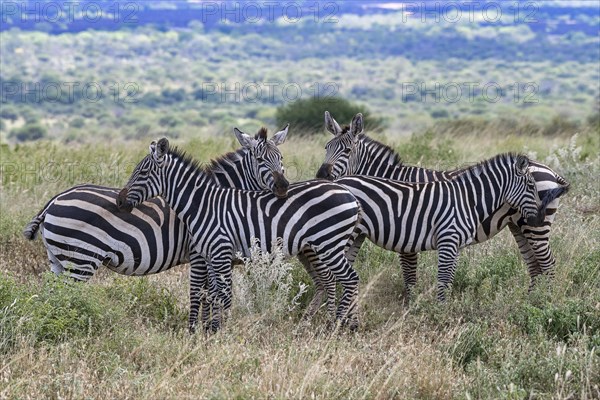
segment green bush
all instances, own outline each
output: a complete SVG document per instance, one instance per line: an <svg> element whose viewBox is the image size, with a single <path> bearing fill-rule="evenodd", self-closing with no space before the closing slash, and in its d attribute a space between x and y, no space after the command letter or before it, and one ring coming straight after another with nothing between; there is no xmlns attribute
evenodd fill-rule
<svg viewBox="0 0 600 400"><path fill-rule="evenodd" d="M85 121L84 119L80 117L75 117L69 124L69 126L73 128L83 128L85 125Z"/></svg>
<svg viewBox="0 0 600 400"><path fill-rule="evenodd" d="M187 309L180 307L175 296L166 289L152 284L147 277L119 277L116 281L115 287L111 290L111 295L113 299L118 299L124 306L127 312L143 319L145 324L159 324L174 329L184 328L187 316Z"/></svg>
<svg viewBox="0 0 600 400"><path fill-rule="evenodd" d="M410 164L414 164L418 163L430 168L443 169L447 169L455 166L458 160L458 153L454 148L454 141L446 136L436 135L430 129L424 133L420 134L413 134L410 141L399 150L403 160Z"/></svg>
<svg viewBox="0 0 600 400"><path fill-rule="evenodd" d="M364 120L365 130L370 131L381 129L383 124L381 119L372 116L370 112L362 106L352 103L345 99L334 97L301 99L287 105L279 107L276 112L276 118L277 126L283 126L288 123L296 130L306 134L317 134L322 132L324 128L324 112L329 111L334 118L341 124L349 124L353 117L359 112L363 114Z"/></svg>
<svg viewBox="0 0 600 400"><path fill-rule="evenodd" d="M523 267L519 256L510 254L506 255L495 255L487 257L476 263L467 261L464 256L459 262L453 283L453 291L459 293L469 291L477 295L486 295L485 291L488 290L494 293L502 288L506 288L512 279L518 275Z"/></svg>
<svg viewBox="0 0 600 400"><path fill-rule="evenodd" d="M552 120L544 129L543 134L547 136L551 136L561 134L567 134L572 135L576 134L579 130L579 124L564 117L556 116Z"/></svg>
<svg viewBox="0 0 600 400"><path fill-rule="evenodd" d="M36 343L54 343L92 336L99 336L109 331L119 329L125 320L130 321L141 318L144 324L156 324L166 328L181 329L186 326L187 309L179 307L176 298L165 289L151 284L147 278L118 278L109 287L75 282L46 272L39 286L29 283L22 284L7 276L0 276L0 354L7 352L19 338L26 338Z"/></svg>
<svg viewBox="0 0 600 400"><path fill-rule="evenodd" d="M514 311L511 317L512 322L521 328L523 332L529 334L544 333L550 338L561 340L567 342L574 334L586 334L592 337L600 335L600 310L594 308L594 306L579 299L569 299L561 304L553 304L549 303L540 308L530 304L524 304Z"/></svg>
<svg viewBox="0 0 600 400"><path fill-rule="evenodd" d="M29 141L33 141L41 139L46 137L47 133L46 129L38 123L31 123L19 128L14 129L10 132L9 137L15 137L19 142Z"/></svg>
<svg viewBox="0 0 600 400"><path fill-rule="evenodd" d="M18 111L14 106L5 104L0 108L0 118L9 120L14 122L18 119L19 115L18 116Z"/></svg>
<svg viewBox="0 0 600 400"><path fill-rule="evenodd" d="M98 332L108 325L112 325L109 321L116 321L121 318L109 308L100 296L99 288L93 286L79 284L61 279L49 273L44 275L42 284L38 291L32 291L31 286L19 284L7 276L0 278L0 318L2 322L0 330L0 352L4 352L13 345L18 336L29 337L35 342L49 342L54 343L68 339L79 338Z"/></svg>

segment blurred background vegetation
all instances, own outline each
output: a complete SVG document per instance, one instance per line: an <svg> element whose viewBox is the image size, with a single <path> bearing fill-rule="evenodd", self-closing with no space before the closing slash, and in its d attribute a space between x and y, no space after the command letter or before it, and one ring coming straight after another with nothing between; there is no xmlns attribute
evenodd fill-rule
<svg viewBox="0 0 600 400"><path fill-rule="evenodd" d="M190 2L140 2L122 3L81 1L75 10L87 10L87 14L52 16L55 7L43 7L47 1L15 3L17 11L2 7L0 82L2 88L0 138L11 143L43 139L84 142L102 139L140 139L168 132L170 136L183 138L231 131L233 124L250 128L291 122L292 133L305 129L322 132L322 109L333 96L350 102L348 110L373 113L374 127L383 127L389 136L405 135L442 124L475 126L491 119L501 118L506 129L527 134L551 135L567 130L571 135L587 124L598 125L600 48L598 34L598 5L591 2L518 2L500 5L500 15L482 7L461 10L461 16L433 2L418 3L417 9L399 9L400 2L294 2L294 10L279 3L269 19L266 8L258 19L250 6L261 2L235 2L214 12L206 5ZM102 9L101 18L91 18L91 4ZM436 10L441 12L436 16L424 14L426 8ZM28 6L34 16L22 18ZM338 120L349 122L346 112Z"/></svg>

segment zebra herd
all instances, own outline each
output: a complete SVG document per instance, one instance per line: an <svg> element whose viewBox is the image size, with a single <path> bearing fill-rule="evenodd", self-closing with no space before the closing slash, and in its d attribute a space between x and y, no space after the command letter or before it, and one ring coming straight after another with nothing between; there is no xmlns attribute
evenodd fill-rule
<svg viewBox="0 0 600 400"><path fill-rule="evenodd" d="M41 231L53 272L87 282L102 265L124 275L144 275L157 273L190 261L190 299L189 330L195 331L200 314L202 327L215 331L220 327L224 313L231 305L232 264L237 253L248 257L254 238L266 252L280 239L286 256L298 256L317 288L305 315L312 316L320 306L325 295L329 317L354 329L358 326L357 298L359 278L352 265L366 237L378 246L400 253L407 300L416 281L417 253L426 250L438 250L438 300L444 300L446 290L452 284L459 248L489 239L508 225L528 266L531 282L541 273L552 274L555 261L548 244L549 232L558 204L558 197L568 190L568 183L548 167L522 155L502 154L475 165L450 171L437 171L403 165L398 155L389 147L367 137L363 132L363 117L358 113L344 129L325 111L326 128L335 136L327 143L325 160L317 174L318 179L290 184L285 177L281 153L277 146L285 141L288 126L268 140L264 127L254 138L234 129L242 148L217 159L205 167L163 139L150 145L149 153L135 168L123 190L92 185L76 186L52 198L25 228L24 235L31 240ZM336 299L336 286L339 282L343 289L339 304Z"/></svg>

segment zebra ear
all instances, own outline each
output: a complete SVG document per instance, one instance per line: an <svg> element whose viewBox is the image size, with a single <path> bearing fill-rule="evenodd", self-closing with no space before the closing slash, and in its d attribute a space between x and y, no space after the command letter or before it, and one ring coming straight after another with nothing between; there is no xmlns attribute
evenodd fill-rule
<svg viewBox="0 0 600 400"><path fill-rule="evenodd" d="M355 137L356 137L363 132L364 128L363 121L363 116L361 113L357 113L352 120L350 128L350 133Z"/></svg>
<svg viewBox="0 0 600 400"><path fill-rule="evenodd" d="M250 148L255 146L256 142L256 140L250 136L244 133L237 128L234 128L234 133L239 142L243 147Z"/></svg>
<svg viewBox="0 0 600 400"><path fill-rule="evenodd" d="M341 135L342 131L342 130L340 126L334 118L332 117L328 111L325 111L325 125L327 130L335 136Z"/></svg>
<svg viewBox="0 0 600 400"><path fill-rule="evenodd" d="M163 158L164 156L168 151L169 147L169 143L167 139L165 138L161 138L156 145L155 150L155 157L157 160Z"/></svg>
<svg viewBox="0 0 600 400"><path fill-rule="evenodd" d="M529 165L529 160L527 156L523 155L518 155L515 164L517 170L517 174L520 175L524 175L527 173Z"/></svg>
<svg viewBox="0 0 600 400"><path fill-rule="evenodd" d="M283 130L282 130L278 132L274 135L273 136L271 140L277 146L285 142L289 127L289 123L288 123Z"/></svg>

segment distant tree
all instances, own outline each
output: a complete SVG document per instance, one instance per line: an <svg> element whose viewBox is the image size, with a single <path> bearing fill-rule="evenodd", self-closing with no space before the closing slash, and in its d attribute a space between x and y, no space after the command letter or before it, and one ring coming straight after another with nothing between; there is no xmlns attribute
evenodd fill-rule
<svg viewBox="0 0 600 400"><path fill-rule="evenodd" d="M348 100L336 97L322 97L318 98L301 99L287 105L279 107L276 112L276 118L277 126L281 126L290 123L294 130L306 134L317 134L322 132L324 128L324 112L329 111L334 118L341 124L348 124L357 113L363 113L365 124L365 129L370 131L382 129L383 124L380 118L373 117L368 109L362 106L352 103Z"/></svg>
<svg viewBox="0 0 600 400"><path fill-rule="evenodd" d="M437 109L439 110L434 110L430 112L431 117L436 119L445 118L449 118L449 116L450 116L448 111L443 109Z"/></svg>
<svg viewBox="0 0 600 400"><path fill-rule="evenodd" d="M83 128L85 125L85 121L84 119L80 117L75 117L69 124L69 126L73 128Z"/></svg>
<svg viewBox="0 0 600 400"><path fill-rule="evenodd" d="M567 133L571 135L575 134L579 128L579 124L576 122L564 117L560 116L555 116L550 123L546 125L542 133L547 136L551 136L559 134Z"/></svg>
<svg viewBox="0 0 600 400"><path fill-rule="evenodd" d="M13 121L13 122L17 120L19 115L17 110L14 106L10 105L3 105L0 109L0 118L5 119L7 119Z"/></svg>
<svg viewBox="0 0 600 400"><path fill-rule="evenodd" d="M171 115L167 115L162 117L159 119L159 124L164 127L174 127L180 124L181 122L179 119Z"/></svg>
<svg viewBox="0 0 600 400"><path fill-rule="evenodd" d="M46 128L37 123L32 124L28 124L20 128L13 129L10 133L8 137L13 137L21 142L38 140L44 138L47 134Z"/></svg>

